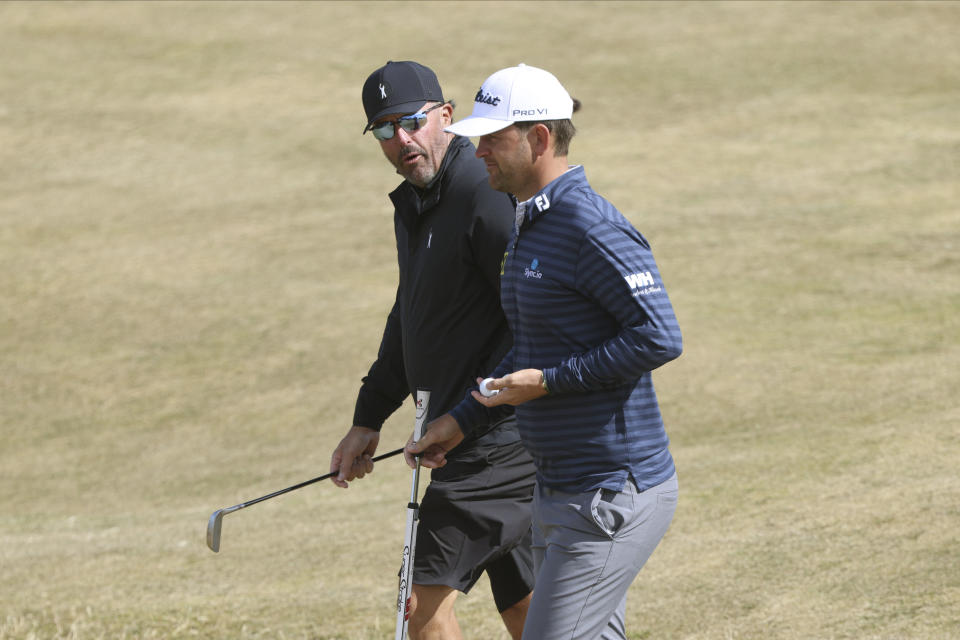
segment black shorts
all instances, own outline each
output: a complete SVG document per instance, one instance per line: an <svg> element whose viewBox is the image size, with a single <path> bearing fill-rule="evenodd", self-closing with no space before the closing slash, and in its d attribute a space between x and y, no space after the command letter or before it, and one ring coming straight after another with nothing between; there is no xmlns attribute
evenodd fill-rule
<svg viewBox="0 0 960 640"><path fill-rule="evenodd" d="M516 442L479 448L432 472L431 481L422 498L417 536L413 583L423 585L444 585L467 593L486 570L498 611L503 612L524 598L533 589L534 575L531 541L531 512L535 470L531 459L520 443Z"/></svg>

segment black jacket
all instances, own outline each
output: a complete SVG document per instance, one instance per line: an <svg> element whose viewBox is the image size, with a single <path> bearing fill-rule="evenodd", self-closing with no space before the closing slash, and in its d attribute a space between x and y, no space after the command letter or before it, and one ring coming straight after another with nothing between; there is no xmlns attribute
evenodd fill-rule
<svg viewBox="0 0 960 640"><path fill-rule="evenodd" d="M378 430L386 419L419 387L431 390L428 418L432 419L451 410L476 383L476 377L487 375L509 350L512 341L499 300L499 273L514 222L514 207L509 197L490 188L484 163L474 156L475 149L469 139L457 136L451 141L436 178L423 190L405 181L389 195L395 207L394 220L399 268L399 281L395 303L388 317L377 359L363 379L355 410L354 424ZM500 441L516 439L511 407L489 410L489 421L457 449L466 450L496 424L506 421L495 437Z"/></svg>

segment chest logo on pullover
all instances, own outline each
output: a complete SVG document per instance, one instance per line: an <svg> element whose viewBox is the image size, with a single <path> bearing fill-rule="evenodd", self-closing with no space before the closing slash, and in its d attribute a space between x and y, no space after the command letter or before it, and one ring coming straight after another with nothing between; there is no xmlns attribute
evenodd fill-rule
<svg viewBox="0 0 960 640"><path fill-rule="evenodd" d="M646 271L625 276L626 281L632 290L633 296L643 295L660 291L661 287L655 286L655 281L650 271Z"/></svg>
<svg viewBox="0 0 960 640"><path fill-rule="evenodd" d="M525 278L531 278L540 279L543 277L543 273L538 270L539 264L538 259L534 258L529 267L525 268L524 273Z"/></svg>

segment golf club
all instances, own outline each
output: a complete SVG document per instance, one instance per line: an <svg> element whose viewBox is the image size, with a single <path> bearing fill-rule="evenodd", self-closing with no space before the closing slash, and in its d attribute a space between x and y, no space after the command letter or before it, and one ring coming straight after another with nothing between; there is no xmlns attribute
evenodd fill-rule
<svg viewBox="0 0 960 640"><path fill-rule="evenodd" d="M407 507L407 521L401 567L399 573L399 588L397 602L397 616L395 632L395 640L406 640L410 613L410 599L412 591L412 578L415 555L416 536L419 519L418 491L420 464L417 456L417 463L412 473L411 494ZM418 389L416 395L416 401L415 424L413 434L413 442L417 441L422 437L426 421L430 395L428 390Z"/></svg>
<svg viewBox="0 0 960 640"><path fill-rule="evenodd" d="M306 486L332 477L338 474L340 470L337 470L269 494L231 507L217 510L210 517L207 528L207 545L214 552L219 552L222 523L222 519L225 515ZM404 449L400 448L375 457L371 461L376 462L401 453Z"/></svg>

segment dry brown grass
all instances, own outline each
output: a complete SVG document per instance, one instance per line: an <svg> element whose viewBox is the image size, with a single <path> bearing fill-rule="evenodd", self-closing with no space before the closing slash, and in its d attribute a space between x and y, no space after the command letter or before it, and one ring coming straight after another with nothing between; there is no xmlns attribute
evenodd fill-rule
<svg viewBox="0 0 960 640"><path fill-rule="evenodd" d="M346 492L318 485L227 517L218 556L203 545L209 512L325 472L331 450L350 420L357 383L373 356L394 289L395 261L387 194L396 181L372 140L363 138L359 88L367 72L388 59L417 59L434 67L464 116L479 83L494 70L522 61L552 69L585 104L571 156L652 241L684 330L686 353L656 377L684 492L674 526L631 591L629 626L632 638L952 638L960 628L958 429L960 159L960 5L952 3L187 3L0 3L0 348L0 638L379 638L389 636L409 474L395 459ZM504 638L484 582L457 606L468 639ZM405 408L387 426L382 447L397 447L408 434L412 414Z"/></svg>

